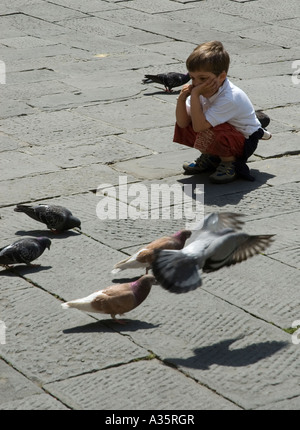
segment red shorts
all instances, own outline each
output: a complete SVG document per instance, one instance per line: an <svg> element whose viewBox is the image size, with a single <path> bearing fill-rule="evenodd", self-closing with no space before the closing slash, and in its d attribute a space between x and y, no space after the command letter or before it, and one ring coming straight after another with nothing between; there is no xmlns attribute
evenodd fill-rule
<svg viewBox="0 0 300 430"><path fill-rule="evenodd" d="M228 123L219 124L215 127L212 127L204 131L195 133L190 123L186 128L180 128L176 122L173 141L197 149L203 153L207 153L211 155L222 157L228 157L233 156L237 158L242 157L244 149L245 139L244 135L234 127Z"/></svg>

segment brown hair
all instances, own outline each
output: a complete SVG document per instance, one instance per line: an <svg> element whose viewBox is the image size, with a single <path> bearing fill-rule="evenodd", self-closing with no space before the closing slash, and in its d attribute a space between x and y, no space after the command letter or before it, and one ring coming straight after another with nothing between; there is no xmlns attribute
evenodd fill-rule
<svg viewBox="0 0 300 430"><path fill-rule="evenodd" d="M229 68L230 58L222 43L218 41L213 41L209 42L206 42L197 46L187 59L186 64L187 70L190 72L202 71L211 72L218 76L224 71L227 73Z"/></svg>

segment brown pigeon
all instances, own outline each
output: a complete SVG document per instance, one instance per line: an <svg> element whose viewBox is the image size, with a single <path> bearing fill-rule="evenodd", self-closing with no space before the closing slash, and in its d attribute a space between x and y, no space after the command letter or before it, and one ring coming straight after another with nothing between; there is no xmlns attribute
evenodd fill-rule
<svg viewBox="0 0 300 430"><path fill-rule="evenodd" d="M80 299L70 301L62 304L63 309L72 308L76 308L83 311L97 313L110 314L113 319L119 322L115 317L117 314L121 315L132 310L141 304L147 297L150 292L152 286L156 281L154 276L150 275L145 275L133 282L118 284L114 284Z"/></svg>
<svg viewBox="0 0 300 430"><path fill-rule="evenodd" d="M163 249L175 249L179 250L183 248L187 238L191 236L191 230L181 230L171 236L166 236L155 240L141 249L131 256L115 264L112 273L114 274L126 269L146 268L146 273L148 273L149 268L150 268L154 258L154 250Z"/></svg>

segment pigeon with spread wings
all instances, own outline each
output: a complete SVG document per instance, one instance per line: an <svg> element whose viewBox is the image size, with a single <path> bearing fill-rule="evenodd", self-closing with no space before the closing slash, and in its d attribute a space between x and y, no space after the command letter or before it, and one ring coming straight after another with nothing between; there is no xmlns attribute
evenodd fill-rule
<svg viewBox="0 0 300 430"><path fill-rule="evenodd" d="M223 267L236 264L264 251L271 243L273 239L273 235L250 235L241 231L235 230L241 227L236 218L232 223L232 214L212 214L204 220L203 227L198 233L194 235L193 241L187 244L183 249L178 251L164 250L156 250L154 262L152 264L153 273L159 283L163 287L171 292L178 293L184 293L193 290L202 285L200 270L204 272L210 272L218 270ZM217 222L211 222L215 218Z"/></svg>

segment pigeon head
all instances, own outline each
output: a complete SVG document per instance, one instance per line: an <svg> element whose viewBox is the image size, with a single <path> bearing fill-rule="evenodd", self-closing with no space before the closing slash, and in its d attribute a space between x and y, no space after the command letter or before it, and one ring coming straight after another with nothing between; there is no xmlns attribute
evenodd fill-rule
<svg viewBox="0 0 300 430"><path fill-rule="evenodd" d="M44 249L47 248L50 250L51 242L51 240L49 238L45 237L41 237L37 238L37 239L41 245Z"/></svg>
<svg viewBox="0 0 300 430"><path fill-rule="evenodd" d="M80 229L81 229L81 223L80 219L79 219L76 217L72 215L72 217L71 215L67 221L67 229L75 228L76 227Z"/></svg>
<svg viewBox="0 0 300 430"><path fill-rule="evenodd" d="M136 299L137 304L135 305L137 306L145 300L149 293L153 284L156 283L156 278L152 275L144 275L136 281L132 282L131 284L131 288Z"/></svg>
<svg viewBox="0 0 300 430"><path fill-rule="evenodd" d="M178 239L179 239L182 244L183 247L186 241L191 235L192 234L191 230L181 230L174 234L174 236Z"/></svg>

